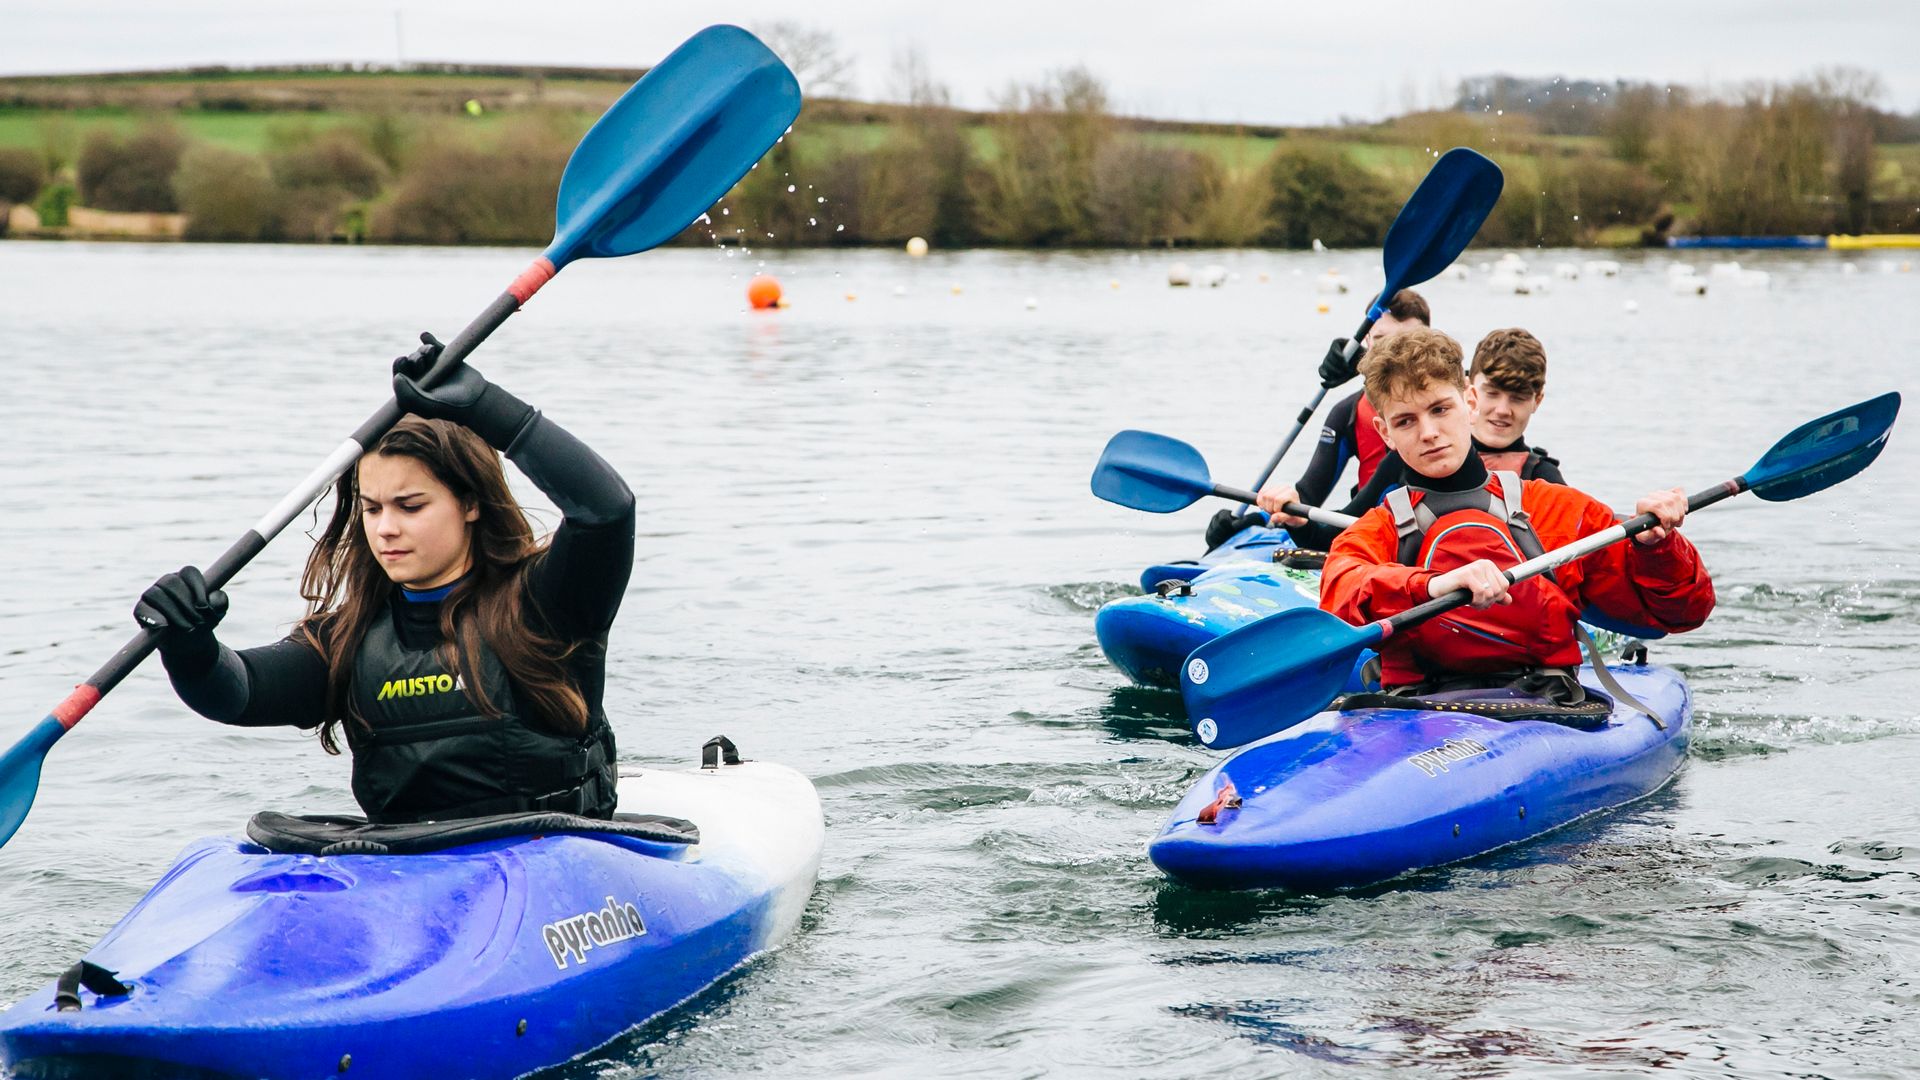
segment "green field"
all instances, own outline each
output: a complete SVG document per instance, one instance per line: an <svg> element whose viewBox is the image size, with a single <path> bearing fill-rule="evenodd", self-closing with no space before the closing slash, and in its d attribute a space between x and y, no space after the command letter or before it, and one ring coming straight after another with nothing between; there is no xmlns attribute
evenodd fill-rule
<svg viewBox="0 0 1920 1080"><path fill-rule="evenodd" d="M0 111L0 146L38 148L53 140L63 146L69 159L89 131L105 127L126 134L148 120L149 116L118 109L56 111L8 109ZM165 118L179 125L189 136L240 151L258 153L268 148L270 131L303 126L319 130L362 122L360 115L324 112L289 114L253 113L168 113Z"/></svg>

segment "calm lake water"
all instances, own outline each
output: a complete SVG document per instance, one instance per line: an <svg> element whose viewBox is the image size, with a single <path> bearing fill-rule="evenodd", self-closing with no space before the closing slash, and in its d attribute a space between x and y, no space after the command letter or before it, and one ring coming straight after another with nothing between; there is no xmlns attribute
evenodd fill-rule
<svg viewBox="0 0 1920 1080"><path fill-rule="evenodd" d="M1143 853L1174 801L1214 757L1188 738L1173 694L1129 689L1096 648L1091 616L1151 562L1198 554L1207 505L1156 518L1094 501L1086 478L1108 435L1141 426L1194 441L1223 481L1248 483L1306 398L1327 338L1351 331L1378 281L1378 253L1198 253L1232 275L1219 289L1168 289L1166 255L858 252L766 256L793 304L778 313L742 310L753 255L681 249L571 268L475 355L474 365L583 436L622 470L641 500L639 558L614 639L607 699L627 761L685 766L713 732L815 777L826 806L829 846L806 928L794 942L570 1076L1369 1076L1411 1067L1433 1076L1908 1076L1920 1069L1920 697L1919 434L1901 429L1875 467L1843 487L1791 505L1737 499L1688 522L1719 584L1720 608L1704 629L1652 649L1691 678L1700 709L1693 761L1661 795L1518 848L1353 895L1203 894L1164 881ZM10 742L129 637L134 596L161 571L211 559L384 398L388 361L425 328L448 336L505 286L529 251L15 244L0 244L0 553L0 737ZM1741 472L1796 423L1887 389L1916 389L1908 317L1920 295L1919 253L1747 255L1771 287L1669 292L1666 254L1628 255L1620 277L1556 281L1547 295L1495 294L1483 272L1426 286L1439 325L1469 345L1497 326L1528 326L1550 352L1549 395L1530 436L1561 457L1569 480L1622 508L1653 487L1703 488ZM237 831L257 808L352 811L346 764L296 733L225 730L178 705L155 662L126 682L49 756L34 815L0 855L0 1003L20 998L81 956L195 836ZM222 637L239 646L276 638L300 611L294 582L308 543L292 529L236 582ZM1314 291L1329 266L1355 285L1345 297ZM1582 253L1525 252L1539 273Z"/></svg>

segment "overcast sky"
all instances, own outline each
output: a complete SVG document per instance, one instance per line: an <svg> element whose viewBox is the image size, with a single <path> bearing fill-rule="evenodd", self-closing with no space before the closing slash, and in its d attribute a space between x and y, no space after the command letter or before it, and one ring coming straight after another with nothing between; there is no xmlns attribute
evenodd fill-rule
<svg viewBox="0 0 1920 1080"><path fill-rule="evenodd" d="M968 0L939 4L812 0L660 3L655 0L331 0L8 0L0 6L0 74L117 70L207 64L427 60L647 66L699 27L719 21L752 26L782 19L831 32L855 63L855 81L862 96L883 96L896 55L915 47L963 106L981 107L1006 84L1081 63L1105 80L1120 111L1149 116L1255 123L1319 123L1346 116L1370 118L1448 102L1459 77L1497 72L1609 80L1617 77L1723 87L1754 79L1783 79L1842 63L1877 73L1887 89L1882 105L1904 113L1920 110L1920 68L1912 56L1920 35L1920 0L1588 0L1438 0L1395 4L1377 0L1183 0L1155 4L1069 0Z"/></svg>

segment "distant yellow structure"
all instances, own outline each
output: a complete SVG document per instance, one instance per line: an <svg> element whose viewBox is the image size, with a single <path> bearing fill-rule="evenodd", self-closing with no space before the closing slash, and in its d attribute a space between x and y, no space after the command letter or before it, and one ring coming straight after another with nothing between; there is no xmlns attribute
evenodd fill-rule
<svg viewBox="0 0 1920 1080"><path fill-rule="evenodd" d="M1920 248L1920 234L1880 234L1862 236L1840 235L1830 235L1826 238L1828 249L1841 250L1891 249L1898 248Z"/></svg>

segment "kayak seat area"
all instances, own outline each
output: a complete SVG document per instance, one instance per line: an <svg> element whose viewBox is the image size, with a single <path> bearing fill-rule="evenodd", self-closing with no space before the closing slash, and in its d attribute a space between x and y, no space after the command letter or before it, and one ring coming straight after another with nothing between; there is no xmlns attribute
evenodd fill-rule
<svg viewBox="0 0 1920 1080"><path fill-rule="evenodd" d="M403 855L424 853L488 840L546 834L613 834L669 844L693 844L699 842L699 830L693 822L667 816L640 814L617 814L610 820L556 812L525 812L434 822L380 825L352 815L292 815L267 810L253 815L246 828L249 840L273 853L324 855Z"/></svg>
<svg viewBox="0 0 1920 1080"><path fill-rule="evenodd" d="M1503 687L1469 692L1449 691L1419 697L1367 692L1347 694L1333 705L1338 711L1349 712L1366 709L1467 713L1503 720L1544 720L1576 728L1594 728L1603 725L1612 713L1615 704L1609 697L1586 687L1586 700L1574 705L1565 705Z"/></svg>

